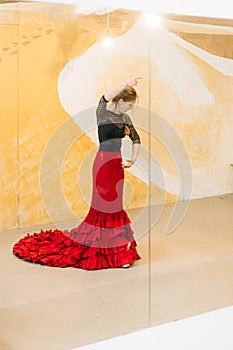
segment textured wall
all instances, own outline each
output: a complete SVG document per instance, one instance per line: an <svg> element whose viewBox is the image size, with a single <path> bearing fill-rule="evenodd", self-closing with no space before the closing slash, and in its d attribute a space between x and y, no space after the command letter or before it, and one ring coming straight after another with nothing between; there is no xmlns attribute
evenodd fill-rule
<svg viewBox="0 0 233 350"><path fill-rule="evenodd" d="M71 219L75 215L82 217L87 211L91 193L91 166L96 150L95 141L83 132L81 127L72 121L72 106L77 106L77 112L83 109L93 107L105 89L115 85L130 72L140 73L144 77L138 88L140 107L135 112L135 122L139 128L144 148L149 149L161 168L167 185L163 187L155 175L151 185L151 203L173 200L186 198L185 193L179 194L177 188L177 167L173 152L185 166L185 157L189 157L193 171L193 198L203 197L232 192L230 164L232 160L232 112L233 80L232 59L229 55L229 40L233 40L231 33L219 28L220 33L205 34L206 28L201 27L198 39L193 32L198 30L188 24L164 22L164 27L151 32L141 21L139 12L115 11L110 16L111 34L115 37L114 46L107 54L100 51L100 46L93 45L104 36L107 15L94 15L82 16L74 15L72 7L54 6L45 10L30 11L20 8L19 12L12 8L1 15L0 65L1 127L1 141L0 148L1 174L0 229L5 229L41 224L54 220L59 221ZM126 173L125 202L129 208L144 206L148 198L148 184L138 176L136 170ZM62 95L58 93L58 80L62 75L63 69L68 67L76 80L66 90L73 100L65 103ZM155 136L149 133L149 117L141 123L140 119L140 108L153 112L150 121L157 131ZM224 47L216 46L215 37L218 43L220 37L226 38L226 54L224 59ZM176 148L177 136L187 148L187 154ZM52 183L47 194L41 193L41 185L47 182ZM71 211L69 215L60 201L60 191ZM40 166L45 154L47 158L41 173ZM174 140L174 150L168 149L170 142ZM167 124L175 133L169 134ZM144 157L145 168L150 161ZM67 121L69 127L63 128ZM101 68L96 62L102 62Z"/></svg>

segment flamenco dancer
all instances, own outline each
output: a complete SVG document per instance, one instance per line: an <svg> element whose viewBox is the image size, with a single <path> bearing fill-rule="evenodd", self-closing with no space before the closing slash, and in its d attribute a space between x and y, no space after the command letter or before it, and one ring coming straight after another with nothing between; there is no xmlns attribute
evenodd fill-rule
<svg viewBox="0 0 233 350"><path fill-rule="evenodd" d="M29 234L18 241L13 248L13 253L19 258L34 263L56 267L70 267L91 270L110 268L129 268L135 260L140 259L136 249L136 244L130 224L130 220L127 214L123 209L122 198L123 193L124 169L132 166L136 161L140 147L140 138L127 112L135 105L137 94L133 86L137 86L139 76L131 75L128 79L102 96L96 109L99 143L99 149L94 160L92 171L93 181L91 206L87 215L79 226L68 231L54 230L48 230L37 233ZM127 134L132 141L132 157L123 164L121 153L121 146L122 140Z"/></svg>

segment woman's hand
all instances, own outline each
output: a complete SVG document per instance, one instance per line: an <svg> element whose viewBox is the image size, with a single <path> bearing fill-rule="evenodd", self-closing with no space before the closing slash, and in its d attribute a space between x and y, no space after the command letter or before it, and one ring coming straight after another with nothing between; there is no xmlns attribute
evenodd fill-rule
<svg viewBox="0 0 233 350"><path fill-rule="evenodd" d="M116 88L111 89L104 94L106 100L109 101L111 100L119 93L125 88L128 86L135 86L138 84L138 80L143 78L141 76L137 76L133 74L131 74L126 80L120 83L121 84L115 87Z"/></svg>
<svg viewBox="0 0 233 350"><path fill-rule="evenodd" d="M127 164L126 164L122 162L121 165L122 163L122 168L125 169L125 168L129 168L136 162L132 160L126 160Z"/></svg>
<svg viewBox="0 0 233 350"><path fill-rule="evenodd" d="M143 79L142 78L141 76L137 76L133 74L131 74L128 79L127 78L125 82L126 86L137 86L138 82L139 79Z"/></svg>

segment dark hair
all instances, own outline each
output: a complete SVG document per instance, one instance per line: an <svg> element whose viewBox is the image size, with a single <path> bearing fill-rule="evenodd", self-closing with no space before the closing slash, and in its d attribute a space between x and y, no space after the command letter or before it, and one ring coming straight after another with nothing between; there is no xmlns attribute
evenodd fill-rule
<svg viewBox="0 0 233 350"><path fill-rule="evenodd" d="M120 99L123 99L124 102L135 101L136 101L137 97L137 94L135 89L131 86L128 86L126 87L112 99L112 102L119 102Z"/></svg>

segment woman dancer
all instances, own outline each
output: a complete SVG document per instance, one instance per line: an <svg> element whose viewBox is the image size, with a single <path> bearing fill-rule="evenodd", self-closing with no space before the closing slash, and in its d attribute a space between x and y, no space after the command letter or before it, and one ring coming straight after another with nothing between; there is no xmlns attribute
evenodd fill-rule
<svg viewBox="0 0 233 350"><path fill-rule="evenodd" d="M69 231L49 230L27 235L16 243L13 248L13 253L18 257L24 260L49 266L60 267L71 267L91 270L109 268L129 268L135 260L140 259L136 249L136 244L127 214L123 209L122 199L124 175L124 168L130 168L135 162L139 153L140 143L140 138L132 123L131 119L126 112L132 108L136 101L137 94L133 86L136 86L140 77L131 75L128 79L102 96L96 110L99 141L99 149L95 158L92 171L93 182L91 206L87 215L79 226ZM122 139L127 135L132 139L132 156L126 163L122 163L121 146Z"/></svg>

